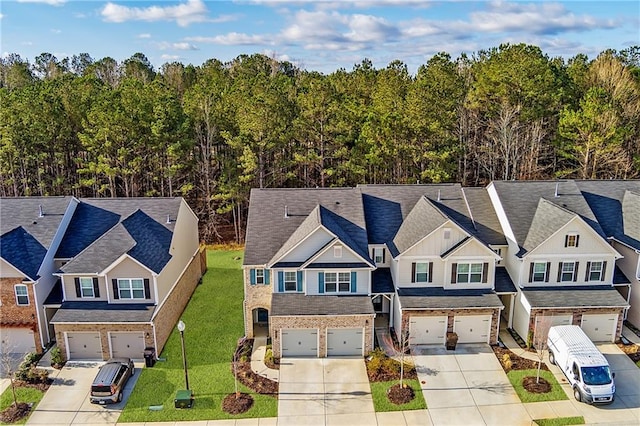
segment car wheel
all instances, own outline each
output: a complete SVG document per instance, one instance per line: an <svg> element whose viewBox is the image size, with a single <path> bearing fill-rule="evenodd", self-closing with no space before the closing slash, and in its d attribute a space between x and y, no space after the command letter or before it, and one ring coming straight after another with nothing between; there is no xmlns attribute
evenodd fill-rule
<svg viewBox="0 0 640 426"><path fill-rule="evenodd" d="M550 363L555 365L556 364L555 361L555 357L552 351L549 351L549 361Z"/></svg>
<svg viewBox="0 0 640 426"><path fill-rule="evenodd" d="M581 402L582 398L582 396L580 390L576 387L575 386L573 390L574 398L577 400L575 401Z"/></svg>
<svg viewBox="0 0 640 426"><path fill-rule="evenodd" d="M122 392L120 392L118 396L118 402L121 402L123 398Z"/></svg>

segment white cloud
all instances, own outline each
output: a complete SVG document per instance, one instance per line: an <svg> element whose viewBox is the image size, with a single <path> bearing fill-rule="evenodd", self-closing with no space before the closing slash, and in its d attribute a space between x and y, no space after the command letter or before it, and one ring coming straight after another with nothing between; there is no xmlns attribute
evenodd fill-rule
<svg viewBox="0 0 640 426"><path fill-rule="evenodd" d="M142 33L137 35L137 38L144 39L149 39L151 38L151 34L147 33Z"/></svg>
<svg viewBox="0 0 640 426"><path fill-rule="evenodd" d="M160 50L181 50L185 51L194 50L199 50L197 46L194 45L187 42L178 42L174 43L166 42L161 42L157 44L157 45Z"/></svg>
<svg viewBox="0 0 640 426"><path fill-rule="evenodd" d="M54 34L61 34L62 32L62 30L58 29L51 29L51 32Z"/></svg>
<svg viewBox="0 0 640 426"><path fill-rule="evenodd" d="M210 37L204 37L200 36L194 37L186 37L184 40L202 43L207 43L225 45L255 45L274 44L269 40L268 36L262 35L252 35L241 33L232 32L227 34Z"/></svg>
<svg viewBox="0 0 640 426"><path fill-rule="evenodd" d="M187 0L186 2L173 6L151 6L143 8L123 6L108 2L100 12L106 22L111 22L120 23L128 21L174 21L180 26L187 26L196 22L203 22L207 21L208 10L205 4L202 0Z"/></svg>
<svg viewBox="0 0 640 426"><path fill-rule="evenodd" d="M37 3L46 4L54 6L60 6L67 2L67 0L16 0L20 3Z"/></svg>
<svg viewBox="0 0 640 426"><path fill-rule="evenodd" d="M180 55L176 55L165 54L161 55L161 59L165 60L169 60L173 61L181 59L181 57Z"/></svg>
<svg viewBox="0 0 640 426"><path fill-rule="evenodd" d="M0 20L3 19L5 15L1 13L0 14Z"/></svg>

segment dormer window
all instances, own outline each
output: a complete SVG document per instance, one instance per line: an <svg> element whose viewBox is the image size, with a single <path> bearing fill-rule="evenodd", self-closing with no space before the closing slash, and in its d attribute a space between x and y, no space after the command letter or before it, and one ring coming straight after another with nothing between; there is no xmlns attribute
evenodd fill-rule
<svg viewBox="0 0 640 426"><path fill-rule="evenodd" d="M444 228L443 231L443 237L445 240L449 240L451 237L451 229L449 228Z"/></svg>
<svg viewBox="0 0 640 426"><path fill-rule="evenodd" d="M578 247L579 241L579 235L577 234L567 234L565 237L565 247Z"/></svg>
<svg viewBox="0 0 640 426"><path fill-rule="evenodd" d="M342 256L342 246L335 246L334 249L334 258L341 258Z"/></svg>
<svg viewBox="0 0 640 426"><path fill-rule="evenodd" d="M377 247L373 249L373 253L374 261L377 264L381 264L385 262L385 249L381 247Z"/></svg>

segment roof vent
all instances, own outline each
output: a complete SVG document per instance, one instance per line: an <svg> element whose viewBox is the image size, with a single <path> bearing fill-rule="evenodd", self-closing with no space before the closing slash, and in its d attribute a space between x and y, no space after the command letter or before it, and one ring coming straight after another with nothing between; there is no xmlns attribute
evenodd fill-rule
<svg viewBox="0 0 640 426"><path fill-rule="evenodd" d="M336 201L335 203L336 205L340 205L340 201Z"/></svg>
<svg viewBox="0 0 640 426"><path fill-rule="evenodd" d="M441 191L439 188L438 193L437 201L440 202L441 200Z"/></svg>
<svg viewBox="0 0 640 426"><path fill-rule="evenodd" d="M557 184L556 182L554 197L557 198L559 197L559 192L558 194L559 186L559 181Z"/></svg>
<svg viewBox="0 0 640 426"><path fill-rule="evenodd" d="M284 219L289 218L288 207L286 204L284 207Z"/></svg>
<svg viewBox="0 0 640 426"><path fill-rule="evenodd" d="M39 213L38 217L40 217L40 218L44 217L44 213L42 205L39 205Z"/></svg>

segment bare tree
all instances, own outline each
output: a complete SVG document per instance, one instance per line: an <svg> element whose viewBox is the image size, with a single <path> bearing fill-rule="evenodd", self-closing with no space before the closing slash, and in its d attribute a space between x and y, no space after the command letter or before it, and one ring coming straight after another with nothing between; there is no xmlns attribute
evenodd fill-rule
<svg viewBox="0 0 640 426"><path fill-rule="evenodd" d="M17 407L18 401L17 399L15 379L15 359L13 358L11 350L15 348L8 339L2 341L2 347L0 353L0 370L1 376L7 376L10 380L10 385L12 390L13 402L14 407Z"/></svg>
<svg viewBox="0 0 640 426"><path fill-rule="evenodd" d="M544 356L548 349L547 342L548 335L550 327L553 325L552 316L539 316L536 317L536 327L533 341L533 345L535 349L538 360L538 365L536 379L536 383L539 383L541 366Z"/></svg>
<svg viewBox="0 0 640 426"><path fill-rule="evenodd" d="M399 335L399 344L400 348L396 347L390 334L386 334L383 338L385 346L385 353L388 349L393 352L391 354L387 353L389 355L400 362L400 387L404 389L404 385L403 381L404 377L405 357L409 339L409 331L405 328Z"/></svg>

